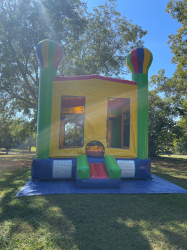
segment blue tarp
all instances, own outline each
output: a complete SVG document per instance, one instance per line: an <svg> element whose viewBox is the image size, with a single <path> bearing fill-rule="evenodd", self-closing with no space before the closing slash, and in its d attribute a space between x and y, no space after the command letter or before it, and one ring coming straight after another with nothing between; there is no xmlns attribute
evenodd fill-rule
<svg viewBox="0 0 187 250"><path fill-rule="evenodd" d="M128 194L140 194L173 193L187 193L187 190L184 189L168 181L154 175L151 176L154 178L148 181L141 179L125 179L121 180L121 189L78 189L76 185L76 181L72 180L52 180L46 181L48 180L36 182L30 180L17 194L16 196L42 195L51 194L57 194L84 193L100 193L105 194L109 193Z"/></svg>

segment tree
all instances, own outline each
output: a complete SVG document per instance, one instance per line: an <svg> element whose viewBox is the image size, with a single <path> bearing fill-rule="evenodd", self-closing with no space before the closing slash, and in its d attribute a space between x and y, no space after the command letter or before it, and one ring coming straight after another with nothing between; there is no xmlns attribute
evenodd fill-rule
<svg viewBox="0 0 187 250"><path fill-rule="evenodd" d="M167 153L171 154L174 150L174 139L178 139L182 136L183 132L183 131L180 125L175 122L173 118L177 115L177 113L170 102L166 99L162 99L158 94L157 90L151 90L153 91L149 91L149 136L148 140L149 150L149 156L159 155L160 154Z"/></svg>
<svg viewBox="0 0 187 250"><path fill-rule="evenodd" d="M186 37L187 33L187 1L185 0L175 1L177 0L170 0L167 5L166 12L171 14L172 18L177 20L182 25L177 31L176 35L170 34L168 44L170 44L171 51L174 55L172 59L172 63L176 64L176 70L172 78L167 78L165 75L165 70L160 70L157 75L153 75L151 78L151 82L152 86L156 86L159 92L163 92L171 101L174 105L178 107L181 116L186 116L187 112L187 104L186 100L187 94L186 90L187 88L187 41Z"/></svg>
<svg viewBox="0 0 187 250"><path fill-rule="evenodd" d="M86 18L87 24L85 32L80 36L79 40L74 41L64 48L66 56L65 57L63 63L60 68L60 73L63 75L76 75L99 74L106 76L117 76L126 74L127 70L126 63L126 56L130 50L135 47L143 45L142 37L148 33L137 25L132 23L132 21L127 21L126 17L122 17L116 9L115 0L108 0L105 4L93 9L93 13L87 13Z"/></svg>
<svg viewBox="0 0 187 250"><path fill-rule="evenodd" d="M55 40L63 46L65 53L65 57L60 72L64 75L75 75L97 73L105 75L117 75L125 73L124 67L126 54L129 50L135 46L141 46L143 43L141 39L147 32L142 30L139 26L135 25L128 21L117 12L115 8L114 0L110 0L103 6L94 9L93 14L87 13L85 4L80 0L63 0L59 1L49 0L26 0L22 1L14 0L2 0L0 4L0 61L1 59L0 72L1 78L0 83L1 99L5 99L9 100L6 104L15 111L21 112L33 116L37 110L38 90L39 81L38 78L38 62L35 55L35 47L42 39L50 39Z"/></svg>
<svg viewBox="0 0 187 250"><path fill-rule="evenodd" d="M3 117L1 114L0 125L0 148L5 148L6 152L7 155L8 153L8 151L15 146L15 142L13 137L11 133L11 131L12 121L8 118L3 115Z"/></svg>
<svg viewBox="0 0 187 250"><path fill-rule="evenodd" d="M173 85L177 83L177 86L174 86L178 93L180 92L182 95L186 95L187 79L187 41L186 37L187 33L187 1L185 0L181 1L176 1L170 0L167 6L166 12L171 14L172 18L177 19L177 21L181 23L182 27L178 29L177 34L175 35L171 35L170 34L168 43L171 44L170 48L172 49L171 50L174 55L172 59L173 63L177 64L177 67L172 80Z"/></svg>
<svg viewBox="0 0 187 250"><path fill-rule="evenodd" d="M51 39L64 44L68 43L69 40L75 40L84 29L85 23L86 23L81 11L85 8L83 3L79 0L60 0L62 1L46 0L41 1L33 0L26 0L22 1L14 0L2 0L0 3L0 58L1 62L0 69L0 74L1 78L0 83L1 100L6 96L9 101L7 105L13 109L20 112L23 111L27 114L33 115L37 109L38 101L38 87L39 83L38 76L38 63L35 54L35 47L42 39Z"/></svg>
<svg viewBox="0 0 187 250"><path fill-rule="evenodd" d="M14 146L20 149L24 149L29 150L29 153L31 153L31 147L36 145L36 125L33 120L30 122L26 120L18 119L17 119L13 121L13 127L11 133L15 141L15 145Z"/></svg>
<svg viewBox="0 0 187 250"><path fill-rule="evenodd" d="M8 151L13 148L29 149L29 152L31 152L31 146L35 146L35 136L36 126L33 119L31 122L23 119L18 119L15 117L11 117L10 113L9 113L4 110L0 115L0 148L5 148L6 150L6 154L8 154Z"/></svg>
<svg viewBox="0 0 187 250"><path fill-rule="evenodd" d="M65 125L64 142L64 146L81 146L83 145L84 127L84 115L82 114L66 114L65 122L64 127Z"/></svg>
<svg viewBox="0 0 187 250"><path fill-rule="evenodd" d="M187 115L187 96L186 92L187 84L187 41L186 37L187 33L187 1L185 0L175 1L177 0L170 0L167 5L166 12L171 14L172 18L180 22L182 26L177 31L176 35L170 34L168 44L170 44L171 51L174 55L172 59L172 63L176 64L176 70L172 77L168 78L165 74L165 70L163 69L159 71L157 75L153 75L151 78L150 85L155 87L155 93L161 92L164 93L166 98L164 100L160 97L156 97L160 102L158 107L157 102L153 101L154 92L150 92L150 109L152 104L157 107L154 114L152 110L150 110L150 115L149 119L150 125L150 132L149 143L150 153L154 153L162 152L163 148L169 152L187 152L185 144L187 127L186 119ZM177 124L173 120L174 117L181 118ZM163 111L159 106L163 106Z"/></svg>
<svg viewBox="0 0 187 250"><path fill-rule="evenodd" d="M187 123L186 119L182 118L184 119L179 120L178 123L179 126L182 127L183 131L183 135L180 138L176 139L175 138L174 144L175 148L174 149L174 153L177 154L181 154L186 155L187 153Z"/></svg>

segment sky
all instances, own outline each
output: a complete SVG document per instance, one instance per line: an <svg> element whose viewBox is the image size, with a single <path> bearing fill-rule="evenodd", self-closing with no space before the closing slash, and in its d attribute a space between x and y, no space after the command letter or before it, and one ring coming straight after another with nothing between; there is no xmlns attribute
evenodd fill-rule
<svg viewBox="0 0 187 250"><path fill-rule="evenodd" d="M131 19L133 24L136 24L142 27L143 30L147 30L148 34L142 38L144 42L144 47L148 48L152 52L153 56L153 61L148 73L149 79L151 75L157 74L160 69L166 69L166 76L171 78L177 65L171 64L171 60L173 55L167 43L169 39L168 36L172 34L176 34L177 30L182 26L174 19L172 19L171 15L165 12L166 7L169 0L117 0L116 3L117 7L116 8L118 12L129 20ZM93 7L104 4L107 0L87 0L88 11L92 13ZM124 79L131 80L131 74L125 75Z"/></svg>

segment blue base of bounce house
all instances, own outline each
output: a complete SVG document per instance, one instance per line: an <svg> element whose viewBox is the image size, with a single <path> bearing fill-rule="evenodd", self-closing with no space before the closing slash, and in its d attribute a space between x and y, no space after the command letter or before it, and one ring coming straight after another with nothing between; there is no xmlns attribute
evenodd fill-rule
<svg viewBox="0 0 187 250"><path fill-rule="evenodd" d="M110 194L114 193L123 194L142 194L175 193L183 193L187 194L187 190L184 189L172 183L154 175L151 175L151 160L149 159L144 160L136 159L116 159L116 161L121 160L134 161L135 170L134 177L129 178L113 179L84 179L80 180L77 175L76 166L77 158L60 158L54 159L50 158L48 159L34 159L32 165L31 169L31 173L32 179L18 192L16 196L44 195L49 194L74 194L72 193L81 194L100 194ZM54 161L66 161L71 162L71 178L66 179L60 178L55 178L54 173ZM104 158L100 158L88 157L88 161L92 163L104 163ZM144 180L149 179L150 181Z"/></svg>
<svg viewBox="0 0 187 250"><path fill-rule="evenodd" d="M71 161L71 176L68 177L68 179L76 179L76 170L77 158L51 158L47 159L34 159L32 163L31 170L31 176L32 180L56 179L67 179L67 177L63 178L63 174L60 178L54 176L54 161ZM149 159L126 159L116 158L116 161L124 161L133 162L134 166L134 173L132 177L130 177L131 178L141 178L150 179L151 177L151 160ZM104 163L104 158L102 158L88 157L88 162L91 163ZM126 178L125 175L122 175L122 178ZM127 178L129 178L129 177L128 175Z"/></svg>
<svg viewBox="0 0 187 250"><path fill-rule="evenodd" d="M77 173L76 174L76 181L77 187L81 189L96 188L103 188L120 189L121 187L121 179L79 179Z"/></svg>

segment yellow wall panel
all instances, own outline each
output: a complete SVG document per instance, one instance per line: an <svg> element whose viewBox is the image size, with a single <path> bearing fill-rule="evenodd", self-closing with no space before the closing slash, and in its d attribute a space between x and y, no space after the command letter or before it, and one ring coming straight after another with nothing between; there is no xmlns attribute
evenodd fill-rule
<svg viewBox="0 0 187 250"><path fill-rule="evenodd" d="M85 148L88 143L93 140L97 140L101 142L104 146L106 155L112 155L119 158L137 158L137 85L133 85L120 83L97 79L85 79L83 80L55 81L53 83L52 115L51 124L51 134L50 153L50 157L55 158L70 157L74 157L85 154ZM59 146L60 121L61 103L61 95L74 96L85 96L85 115L84 138L84 144L82 148L66 148L60 149ZM130 149L125 149L107 148L106 140L107 134L107 112L108 98L130 98Z"/></svg>

